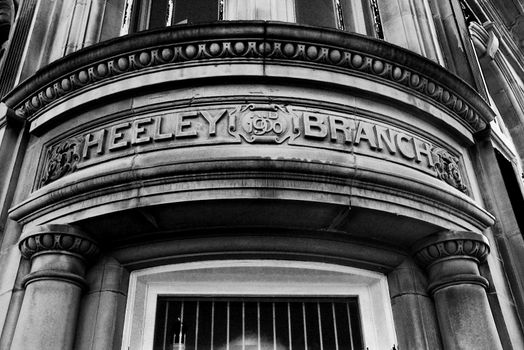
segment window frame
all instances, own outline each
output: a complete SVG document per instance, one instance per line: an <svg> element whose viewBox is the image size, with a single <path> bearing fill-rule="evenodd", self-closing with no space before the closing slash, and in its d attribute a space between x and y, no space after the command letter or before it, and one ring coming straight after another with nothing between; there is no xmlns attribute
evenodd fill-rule
<svg viewBox="0 0 524 350"><path fill-rule="evenodd" d="M336 297L348 297L357 296L359 300L362 333L365 346L371 349L391 348L396 342L391 305L386 276L376 272L349 267L324 263L276 260L218 260L186 263L149 268L132 272L130 278L123 337L122 350L152 350L153 346L155 315L159 296L172 296L187 297L191 296L218 297ZM218 276L228 277L219 279L220 286L216 284Z"/></svg>

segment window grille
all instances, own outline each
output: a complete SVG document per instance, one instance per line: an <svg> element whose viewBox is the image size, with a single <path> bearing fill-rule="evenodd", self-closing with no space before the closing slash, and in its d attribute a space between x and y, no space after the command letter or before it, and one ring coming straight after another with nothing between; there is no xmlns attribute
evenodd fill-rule
<svg viewBox="0 0 524 350"><path fill-rule="evenodd" d="M317 299L305 298L293 299L271 298L183 298L166 296L158 298L154 338L154 350L343 350L363 349L363 345L360 321L358 298L325 298Z"/></svg>

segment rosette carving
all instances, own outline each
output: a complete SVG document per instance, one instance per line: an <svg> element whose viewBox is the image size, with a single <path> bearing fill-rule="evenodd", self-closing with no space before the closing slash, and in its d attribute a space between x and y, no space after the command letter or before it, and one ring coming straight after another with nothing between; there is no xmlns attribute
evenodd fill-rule
<svg viewBox="0 0 524 350"><path fill-rule="evenodd" d="M40 181L40 187L45 185L59 178L76 170L76 166L81 159L81 151L83 143L83 138L79 137L75 137L61 142L60 143L49 148L46 153L46 159L42 174Z"/></svg>
<svg viewBox="0 0 524 350"><path fill-rule="evenodd" d="M420 264L427 267L436 262L444 259L453 258L464 258L473 259L480 263L484 262L489 254L490 250L487 239L482 235L471 232L463 231L450 231L429 237L429 238L416 245L414 249L415 257Z"/></svg>
<svg viewBox="0 0 524 350"><path fill-rule="evenodd" d="M99 253L99 249L96 243L74 227L66 225L43 225L34 230L24 234L19 244L19 248L23 256L30 260L35 254L54 251L59 252L66 252L70 254L78 255L87 260L91 259Z"/></svg>
<svg viewBox="0 0 524 350"><path fill-rule="evenodd" d="M434 148L432 152L434 163L434 168L436 172L436 177L439 179L444 181L450 185L465 193L467 192L467 188L464 184L462 176L459 169L459 162L458 158L452 155L447 151L441 148Z"/></svg>

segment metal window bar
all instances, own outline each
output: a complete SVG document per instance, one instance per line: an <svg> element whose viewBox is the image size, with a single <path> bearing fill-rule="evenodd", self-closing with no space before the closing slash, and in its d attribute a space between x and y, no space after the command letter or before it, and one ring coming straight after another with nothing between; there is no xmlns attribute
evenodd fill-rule
<svg viewBox="0 0 524 350"><path fill-rule="evenodd" d="M335 346L335 350L339 350L338 341L337 323L336 318L335 308L335 304L333 303L331 303L332 314L333 318L333 326L334 334Z"/></svg>
<svg viewBox="0 0 524 350"><path fill-rule="evenodd" d="M323 343L322 326L321 313L320 304L321 303L317 302L317 312L318 320L319 336L320 346L320 350L323 350L324 348Z"/></svg>
<svg viewBox="0 0 524 350"><path fill-rule="evenodd" d="M167 342L167 331L168 319L169 307L169 303L166 303L166 310L164 322L163 342L163 346L165 349Z"/></svg>
<svg viewBox="0 0 524 350"><path fill-rule="evenodd" d="M198 348L198 332L199 326L198 328L199 322L199 313L200 301L197 301L196 304L195 322L196 326L194 327L195 329L195 350L199 349Z"/></svg>
<svg viewBox="0 0 524 350"><path fill-rule="evenodd" d="M302 302L302 314L303 318L304 336L304 346L305 350L308 350L308 343L307 330L307 326L306 311L305 304L306 303Z"/></svg>
<svg viewBox="0 0 524 350"><path fill-rule="evenodd" d="M213 350L214 338L214 320L215 306L215 302L212 302L212 307L211 324L211 334L210 345L210 349ZM167 350L169 349L165 349L163 350Z"/></svg>
<svg viewBox="0 0 524 350"><path fill-rule="evenodd" d="M360 320L357 298L299 298L295 299L273 298L183 298L165 296L158 299L157 310L159 317L155 326L155 339L154 350L314 350L357 350L364 342L356 322ZM245 302L250 303L249 313Z"/></svg>
<svg viewBox="0 0 524 350"><path fill-rule="evenodd" d="M273 331L273 350L277 350L277 346L276 325L275 304L273 301L272 306L272 321Z"/></svg>
<svg viewBox="0 0 524 350"><path fill-rule="evenodd" d="M292 350L292 334L291 321L291 317L290 304L288 301L287 305L288 321L289 345L289 350Z"/></svg>
<svg viewBox="0 0 524 350"><path fill-rule="evenodd" d="M351 349L354 349L354 346L352 332L351 318L349 304L346 304L347 312L348 323L349 333L350 345L351 343Z"/></svg>
<svg viewBox="0 0 524 350"><path fill-rule="evenodd" d="M258 350L261 350L261 346L260 327L260 304L261 303L257 302L257 340Z"/></svg>
<svg viewBox="0 0 524 350"><path fill-rule="evenodd" d="M242 350L245 350L245 302L242 302Z"/></svg>

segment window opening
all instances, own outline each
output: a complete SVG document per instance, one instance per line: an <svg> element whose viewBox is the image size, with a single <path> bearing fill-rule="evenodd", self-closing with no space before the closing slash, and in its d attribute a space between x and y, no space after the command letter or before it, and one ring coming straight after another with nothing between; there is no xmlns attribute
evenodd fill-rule
<svg viewBox="0 0 524 350"><path fill-rule="evenodd" d="M498 165L502 174L503 181L504 183L510 200L511 206L521 233L524 233L524 215L521 214L524 213L524 200L520 184L519 183L521 180L517 177L513 167L512 163L505 158L498 150L495 150L495 153Z"/></svg>
<svg viewBox="0 0 524 350"><path fill-rule="evenodd" d="M469 28L470 23L473 22L482 23L479 19L474 13L470 6L464 0L460 0L459 3L463 13L466 24Z"/></svg>
<svg viewBox="0 0 524 350"><path fill-rule="evenodd" d="M297 18L296 19L297 23L305 24L315 26L336 28L337 24L335 20L335 15L334 2L331 0L295 0L295 6L297 14Z"/></svg>
<svg viewBox="0 0 524 350"><path fill-rule="evenodd" d="M374 36L383 39L379 10L376 0L223 0L126 0L120 35L124 35L141 30L159 28L172 25L191 24L227 20L271 20L334 28L347 31L352 31Z"/></svg>
<svg viewBox="0 0 524 350"><path fill-rule="evenodd" d="M233 350L277 350L300 349L317 350L362 349L363 345L360 321L358 297L337 298L202 298L159 296L157 303L154 340L154 350L196 350L200 349Z"/></svg>

